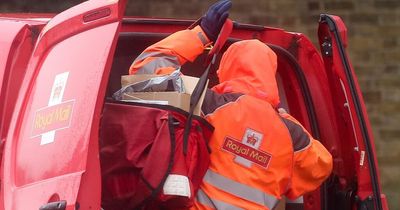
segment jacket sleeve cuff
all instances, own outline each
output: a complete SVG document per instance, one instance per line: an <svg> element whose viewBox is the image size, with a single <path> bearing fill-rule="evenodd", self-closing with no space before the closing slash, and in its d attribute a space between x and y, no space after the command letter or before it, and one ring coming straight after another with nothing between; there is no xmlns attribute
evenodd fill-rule
<svg viewBox="0 0 400 210"><path fill-rule="evenodd" d="M208 38L200 26L196 26L196 27L190 30L193 32L194 32L202 43L204 47L206 47L212 44L211 40Z"/></svg>

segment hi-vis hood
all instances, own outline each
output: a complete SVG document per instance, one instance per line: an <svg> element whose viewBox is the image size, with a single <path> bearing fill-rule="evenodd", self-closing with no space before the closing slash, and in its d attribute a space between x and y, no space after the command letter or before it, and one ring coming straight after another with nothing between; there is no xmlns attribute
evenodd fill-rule
<svg viewBox="0 0 400 210"><path fill-rule="evenodd" d="M279 95L276 81L277 57L275 53L265 44L257 40L248 40L237 42L231 45L225 53L222 58L219 69L217 72L220 83L212 89L219 93L237 92L253 96L259 98L268 102L276 108L279 103Z"/></svg>

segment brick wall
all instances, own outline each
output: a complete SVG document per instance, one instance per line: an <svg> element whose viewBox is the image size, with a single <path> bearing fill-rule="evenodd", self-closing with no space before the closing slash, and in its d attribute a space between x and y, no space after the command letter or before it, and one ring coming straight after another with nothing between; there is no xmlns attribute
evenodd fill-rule
<svg viewBox="0 0 400 210"><path fill-rule="evenodd" d="M342 18L348 27L349 43L349 53L363 92L374 133L383 189L388 197L390 209L400 209L399 203L400 197L400 163L400 58L400 0L394 0L278 0L233 0L233 6L231 14L231 18L240 22L265 25L283 28L289 31L303 32L315 43L317 43L316 35L318 17L320 13L326 13L338 15ZM203 14L214 1L204 0L131 0L127 8L128 14L140 16L149 16L187 18L196 18ZM81 1L77 0L64 1L56 0L10 0L0 2L0 11L41 11L46 10L61 11L70 5Z"/></svg>
<svg viewBox="0 0 400 210"><path fill-rule="evenodd" d="M317 25L319 14L324 13L339 15L346 24L348 29L349 43L348 52L357 75L366 103L374 134L383 190L388 198L390 209L400 209L399 203L400 197L400 86L400 0L327 0L323 1L313 0L250 0L232 0L233 4L231 18L241 22L265 25L282 28L291 31L303 32L315 43L317 43ZM176 17L183 18L196 18L203 14L214 1L208 0L188 0L184 1L178 0L171 1L157 0L136 0L130 4L129 13L137 15Z"/></svg>

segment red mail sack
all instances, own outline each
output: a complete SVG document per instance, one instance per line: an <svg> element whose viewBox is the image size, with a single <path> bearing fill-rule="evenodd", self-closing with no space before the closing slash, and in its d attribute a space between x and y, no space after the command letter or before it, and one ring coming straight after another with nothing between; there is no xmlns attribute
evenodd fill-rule
<svg viewBox="0 0 400 210"><path fill-rule="evenodd" d="M190 130L187 140L187 144L183 143L184 128L188 118L188 113L180 109L166 105L147 105L136 103L111 102L105 104L101 125L100 136L100 158L102 177L102 207L107 210L136 209L185 209L191 206L195 195L209 164L209 152L207 144L213 130L212 126L203 119L197 116L192 116ZM186 154L183 151L184 144L187 148Z"/></svg>

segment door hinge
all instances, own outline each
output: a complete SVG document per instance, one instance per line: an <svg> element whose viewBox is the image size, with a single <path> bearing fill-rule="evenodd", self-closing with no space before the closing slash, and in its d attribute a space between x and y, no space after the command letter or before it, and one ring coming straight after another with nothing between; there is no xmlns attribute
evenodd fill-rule
<svg viewBox="0 0 400 210"><path fill-rule="evenodd" d="M324 37L324 41L321 45L322 52L323 56L330 56L328 57L332 56L332 42L330 38L328 37Z"/></svg>
<svg viewBox="0 0 400 210"><path fill-rule="evenodd" d="M356 209L361 210L372 210L376 209L374 207L374 200L373 196L369 196L363 200L362 200L357 196L355 196L355 199L358 204L358 208Z"/></svg>

